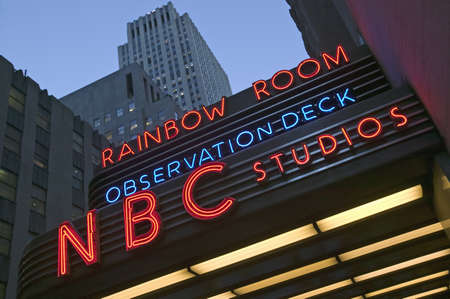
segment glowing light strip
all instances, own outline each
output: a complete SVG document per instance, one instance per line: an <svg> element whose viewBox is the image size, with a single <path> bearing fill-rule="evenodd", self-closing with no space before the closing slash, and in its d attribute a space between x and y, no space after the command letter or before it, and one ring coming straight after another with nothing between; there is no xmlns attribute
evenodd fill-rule
<svg viewBox="0 0 450 299"><path fill-rule="evenodd" d="M234 292L240 295L248 293L274 285L282 282L302 276L331 266L338 264L337 258L332 257L321 261L298 268L287 272L282 273L254 283L235 289Z"/></svg>
<svg viewBox="0 0 450 299"><path fill-rule="evenodd" d="M403 262L393 265L377 270L361 275L354 277L354 280L357 282L363 281L392 272L413 266L414 265L426 262L435 259L445 256L450 255L450 249L446 249L429 254L416 258Z"/></svg>
<svg viewBox="0 0 450 299"><path fill-rule="evenodd" d="M208 297L208 299L226 299L235 297L237 296L230 291L228 291L211 297Z"/></svg>
<svg viewBox="0 0 450 299"><path fill-rule="evenodd" d="M366 297L373 297L378 295L396 290L412 285L420 283L425 281L430 280L450 274L448 270L444 271L442 271L437 273L425 276L405 282L395 285L382 289L372 292L365 294Z"/></svg>
<svg viewBox="0 0 450 299"><path fill-rule="evenodd" d="M409 232L392 237L360 248L338 255L342 261L346 261L386 248L414 239L439 231L443 230L443 226L439 223L435 223Z"/></svg>
<svg viewBox="0 0 450 299"><path fill-rule="evenodd" d="M153 279L130 288L121 291L102 298L104 299L115 299L132 298L160 289L179 282L189 279L195 276L185 268L163 276Z"/></svg>
<svg viewBox="0 0 450 299"><path fill-rule="evenodd" d="M349 278L349 280L346 280L329 285L321 288L317 289L292 297L289 298L291 299L300 299L309 298L318 295L322 294L341 288L352 284L352 282Z"/></svg>
<svg viewBox="0 0 450 299"><path fill-rule="evenodd" d="M258 242L242 248L211 259L192 266L191 268L195 273L201 274L212 271L241 261L285 246L310 237L316 235L317 233L312 224L306 225L287 232L262 241Z"/></svg>
<svg viewBox="0 0 450 299"><path fill-rule="evenodd" d="M442 287L434 289L424 292L420 293L410 296L403 298L404 299L416 299L425 297L431 295L446 291L450 288L446 286L445 286L443 287Z"/></svg>
<svg viewBox="0 0 450 299"><path fill-rule="evenodd" d="M317 224L322 232L330 230L356 221L387 210L410 202L419 199L423 196L422 185L417 185L415 186L379 199L354 208L318 221Z"/></svg>

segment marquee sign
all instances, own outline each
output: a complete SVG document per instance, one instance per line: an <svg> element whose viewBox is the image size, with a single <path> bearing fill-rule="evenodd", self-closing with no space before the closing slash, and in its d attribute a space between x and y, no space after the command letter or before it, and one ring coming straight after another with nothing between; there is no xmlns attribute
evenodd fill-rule
<svg viewBox="0 0 450 299"><path fill-rule="evenodd" d="M119 185L111 186L105 193L105 201L112 203L123 197L124 244L127 251L152 243L160 234L162 221L157 209L158 195L149 190L153 186L188 172L191 172L185 181L182 189L181 198L185 211L194 218L203 221L215 219L226 214L237 205L237 199L224 196L223 200L210 209L197 204L194 193L197 184L209 176L222 174L227 164L218 160L300 126L341 110L360 101L354 95L350 86L336 89L324 95L304 101L293 109L288 107L247 127L234 130L225 138L219 136L209 144L200 144L189 153L166 161L160 161L159 165L150 169L144 168L140 174L127 180ZM124 143L117 154L111 147L102 151L102 164L104 168L110 166L159 144L166 142L178 136L181 130L188 131L197 129L204 122L213 122L225 116L227 101L223 97L219 104L210 108L202 107L202 111L188 111L179 122L171 120L156 128L154 133L145 132L137 138L136 147ZM62 223L58 230L58 277L69 275L69 265L68 244L69 242L87 266L98 263L100 258L100 248L97 213L95 209L89 211L86 216L87 232L85 242L69 221ZM369 113L356 121L356 135L349 134L349 128L343 126L339 127L339 136L331 132L319 134L315 137L322 157L330 157L344 146L352 147L356 139L369 140L380 138L383 134L383 128L386 124L378 117ZM253 92L257 103L272 96L272 90L286 90L292 87L295 80L307 80L319 74L322 64L317 59L309 58L299 64L295 72L284 70L275 73L269 82L260 80L253 83ZM275 165L280 173L285 173L284 164L287 158L293 160L298 167L305 167L313 160L308 144L303 143L291 147L289 152L274 152L268 155L268 161L257 160L247 167L254 173L254 180L260 183L266 182L271 174L266 169ZM342 46L337 46L336 55L322 54L322 62L327 69L340 66L350 61ZM390 125L399 130L408 125L408 119L398 106L386 107L386 113L390 118ZM147 223L147 231L138 233L135 228L141 223Z"/></svg>
<svg viewBox="0 0 450 299"><path fill-rule="evenodd" d="M214 141L207 144L199 144L188 153L162 162L158 165L109 188L105 193L105 201L110 204L116 202L124 196L128 196L142 190L149 190L154 186L189 172L205 163L215 161L262 142L268 139L342 109L359 101L352 94L351 87L338 89L328 94L309 100L289 110L283 110L275 117L267 117L261 120L255 125L239 130L231 130L226 138L218 138ZM192 110L186 113L178 123L174 120L167 120L162 127L156 126L154 133L146 132L137 136L135 145L124 142L118 153L109 147L103 150L101 160L104 169L128 158L162 144L179 136L182 131L194 131L203 124L217 121L225 116L227 101L224 96L219 103L208 108L203 105L201 111ZM295 71L283 70L276 72L268 83L262 79L253 83L252 89L257 103L272 96L271 90L282 91L292 88L295 82L303 83L319 74L322 68L320 61L311 57L299 63ZM344 65L350 61L348 55L340 44L336 50L335 56L326 53L322 54L323 67L328 70Z"/></svg>

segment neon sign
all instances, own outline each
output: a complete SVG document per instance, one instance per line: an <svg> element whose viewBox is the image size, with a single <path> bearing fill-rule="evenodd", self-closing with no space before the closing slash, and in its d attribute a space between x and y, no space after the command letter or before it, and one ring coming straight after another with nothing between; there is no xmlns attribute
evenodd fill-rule
<svg viewBox="0 0 450 299"><path fill-rule="evenodd" d="M123 200L123 212L126 252L152 243L158 236L161 231L161 220L157 211L157 196L149 190L143 190L129 196ZM68 243L70 243L87 266L98 263L100 259L100 247L96 219L96 210L92 210L87 213L86 219L87 225L87 242L83 241L80 235L69 222L65 222L60 225L58 231L58 277L69 275L69 264ZM187 179L182 190L182 199L185 210L194 218L203 221L212 220L227 214L237 203L236 198L225 197L219 204L212 208L205 208L198 205L193 195L194 188L205 175L216 173L222 174L226 165L222 162L208 162L194 170ZM355 138L361 138L365 140L371 140L383 135L383 123L377 117L367 116L359 120L357 127L357 136L349 136L347 128L341 126L340 130L347 145L351 147ZM311 158L308 145L303 143L301 147L304 152L300 155L294 145L287 154L279 152L268 155L269 163L275 163L280 173L285 173L284 161L289 154L299 168L311 162ZM330 133L317 136L316 140L320 147L323 157L334 154L343 144L338 142L337 136ZM408 119L397 106L389 108L389 115L392 120L394 128L401 129L407 125ZM263 182L268 180L269 174L266 170L267 163L258 160L253 163L252 168L257 182ZM146 232L136 236L135 225L144 221L151 224ZM145 207L135 211L134 206L145 204Z"/></svg>
<svg viewBox="0 0 450 299"><path fill-rule="evenodd" d="M101 155L102 167L105 168L118 162L126 158L134 155L150 148L151 142L155 146L169 140L173 139L178 136L181 130L176 121L172 119L165 122L162 129L157 125L153 134L147 131L142 134L137 136L137 144L135 148L126 142L122 144L121 148L119 153L115 153L113 149L109 147L104 149ZM186 112L181 119L180 124L185 131L192 131L199 127L200 123L208 121L211 122L223 117L225 112L225 97L223 97L218 106L216 105L209 108L202 106L202 110L204 115L204 118L200 112L194 110ZM163 135L161 132L163 129Z"/></svg>
<svg viewBox="0 0 450 299"><path fill-rule="evenodd" d="M158 165L145 169L139 174L117 185L110 186L105 192L105 202L110 203L116 202L123 196L128 196L142 190L147 190L156 185L167 181L178 176L191 171L195 168L203 165L204 163L216 161L237 152L248 148L273 137L342 109L357 102L357 98L353 96L350 88L345 88L303 102L286 111L281 112L277 116L268 118L261 119L257 125L229 132L227 138L218 138L209 144L203 145L197 149L192 149L190 153L163 162Z"/></svg>
<svg viewBox="0 0 450 299"><path fill-rule="evenodd" d="M345 127L341 127L340 130L344 139L345 143L339 143L338 138L338 137L331 134L324 134L317 136L316 140L321 152L322 157L326 157L332 155L339 149L338 144L342 147L344 145L349 147L353 146L353 141ZM376 138L382 134L383 126L381 121L375 117L365 117L358 122L357 126L357 130L358 135L352 138L362 138L368 140ZM297 166L301 167L306 165L311 162L310 150L307 144L303 143L301 146L301 155L294 145L290 150L290 158L294 161ZM408 121L406 116L399 112L399 108L396 106L390 109L389 114L390 118L395 122L395 127L400 128L405 127ZM259 160L253 163L253 170L255 173L257 182L265 182L269 177L268 173L265 168L266 164ZM269 160L277 166L278 171L282 174L285 172L284 164L288 156L283 153L273 153L268 156Z"/></svg>
<svg viewBox="0 0 450 299"><path fill-rule="evenodd" d="M175 138L180 134L182 130L187 132L197 129L202 123L211 122L223 117L225 112L225 97L223 97L218 105L215 105L209 108L202 106L202 110L203 114L198 111L194 110L186 112L178 123L173 119L165 121L162 127L157 126L154 133L146 132L137 136L137 144L135 148L126 142L122 144L120 151L116 152L110 147L104 149L101 154L102 167L105 168L143 151L148 150L151 143L156 146ZM312 58L308 58L298 64L295 76L290 70L280 70L274 74L268 84L265 80L259 80L253 83L252 86L257 101L269 98L276 92L286 90L293 87L296 81L300 83L315 77L320 73L322 68L319 60ZM333 68L349 62L349 57L342 46L338 44L335 56L324 52L321 56L327 70L331 70ZM327 111L325 99L321 111Z"/></svg>

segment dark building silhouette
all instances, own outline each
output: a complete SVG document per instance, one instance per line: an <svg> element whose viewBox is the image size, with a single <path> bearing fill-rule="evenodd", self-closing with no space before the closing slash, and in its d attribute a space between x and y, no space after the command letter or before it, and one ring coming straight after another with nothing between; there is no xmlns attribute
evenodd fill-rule
<svg viewBox="0 0 450 299"><path fill-rule="evenodd" d="M133 63L118 70L61 98L61 101L83 120L89 123L115 145L135 138L146 130L152 130L156 126L169 119L176 119L182 115L182 111L173 98L155 84L140 65Z"/></svg>
<svg viewBox="0 0 450 299"><path fill-rule="evenodd" d="M34 237L49 230L65 220L77 218L86 212L88 183L94 174L94 169L100 161L100 149L106 144L106 140L59 101L44 90L40 89L39 85L20 70L15 70L13 65L0 55L0 220L0 298L16 298L18 266L25 245Z"/></svg>
<svg viewBox="0 0 450 299"><path fill-rule="evenodd" d="M308 53L311 57L318 57L324 51L335 49L337 44L342 44L348 49L355 48L365 43L358 31L357 27L352 18L345 1L341 0L332 1L326 0L286 0L290 7L290 13L294 21L301 32L305 48Z"/></svg>

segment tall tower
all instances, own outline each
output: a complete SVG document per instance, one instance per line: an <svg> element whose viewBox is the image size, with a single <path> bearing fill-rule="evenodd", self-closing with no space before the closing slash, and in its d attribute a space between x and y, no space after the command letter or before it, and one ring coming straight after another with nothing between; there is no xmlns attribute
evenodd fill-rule
<svg viewBox="0 0 450 299"><path fill-rule="evenodd" d="M197 109L202 105L208 105L218 101L223 96L231 96L231 89L228 77L187 13L180 16L170 1L168 4L151 12L127 24L127 36L128 42L118 47L119 64L120 68L135 62L139 63L160 88L169 93L183 110Z"/></svg>

